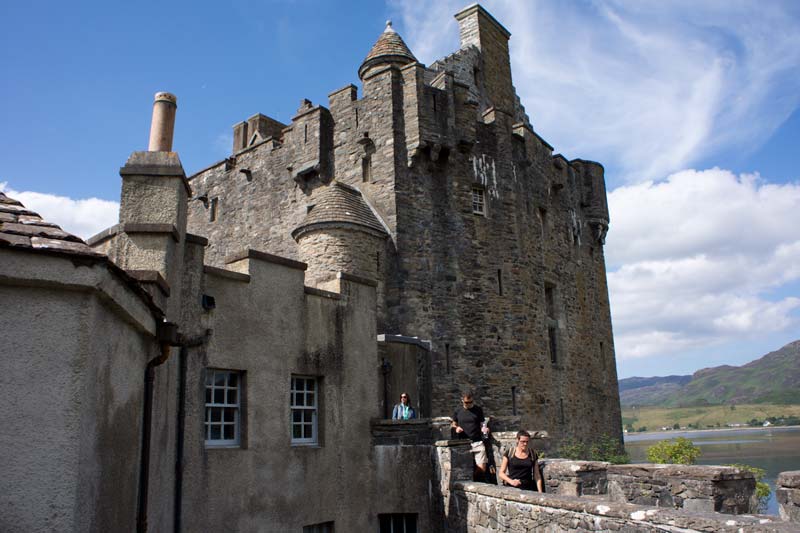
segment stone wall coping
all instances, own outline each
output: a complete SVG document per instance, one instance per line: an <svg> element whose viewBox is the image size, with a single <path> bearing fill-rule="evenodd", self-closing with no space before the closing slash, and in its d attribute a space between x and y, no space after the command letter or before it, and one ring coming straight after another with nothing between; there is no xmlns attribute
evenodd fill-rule
<svg viewBox="0 0 800 533"><path fill-rule="evenodd" d="M547 467L549 471L554 473L573 474L579 472L606 471L609 465L607 462L593 461L566 460L558 458L541 459L541 463Z"/></svg>
<svg viewBox="0 0 800 533"><path fill-rule="evenodd" d="M377 287L378 283L374 280L369 278L359 276L345 272L337 272L336 277L341 280L356 283L373 287Z"/></svg>
<svg viewBox="0 0 800 533"><path fill-rule="evenodd" d="M337 300L342 298L341 294L335 292L319 289L314 287L304 286L304 290L305 294L306 294L332 299L337 299Z"/></svg>
<svg viewBox="0 0 800 533"><path fill-rule="evenodd" d="M509 487L462 481L454 481L453 490L499 499L509 502L553 509L557 509L607 518L613 518L629 521L631 525L647 523L665 526L665 530L678 531L680 527L684 531L706 531L725 532L758 531L779 533L794 531L795 526L781 521L778 517L762 515L728 515L712 513L705 514L619 502L614 502L592 498L525 491Z"/></svg>
<svg viewBox="0 0 800 533"><path fill-rule="evenodd" d="M388 334L380 334L376 336L379 343L396 343L411 344L419 346L429 351L431 350L431 341L409 336Z"/></svg>
<svg viewBox="0 0 800 533"><path fill-rule="evenodd" d="M157 234L161 233L170 234L175 242L180 242L180 234L174 224L148 223L121 223L110 227L89 238L86 242L90 246L94 246L118 234L123 233L135 234L138 233L150 233Z"/></svg>
<svg viewBox="0 0 800 533"><path fill-rule="evenodd" d="M656 479L663 478L675 478L716 481L721 480L754 478L751 472L728 466L700 465L684 465L642 463L636 464L608 465L607 469L609 475L616 474L637 477L643 477Z"/></svg>
<svg viewBox="0 0 800 533"><path fill-rule="evenodd" d="M357 90L357 87L353 84L352 83L347 85L328 94L329 98L335 95L344 91L353 90Z"/></svg>
<svg viewBox="0 0 800 533"><path fill-rule="evenodd" d="M249 248L229 256L223 261L227 264L233 263L245 259L256 259L304 271L308 268L308 264Z"/></svg>
<svg viewBox="0 0 800 533"><path fill-rule="evenodd" d="M209 242L207 238L196 234L186 233L185 235L185 239L187 243L198 244L203 246L207 246Z"/></svg>
<svg viewBox="0 0 800 533"><path fill-rule="evenodd" d="M251 278L249 274L242 273L224 269L208 265L204 265L203 270L205 274L212 275L229 279L237 281L246 282L250 282Z"/></svg>
<svg viewBox="0 0 800 533"><path fill-rule="evenodd" d="M499 22L484 8L477 2L466 7L453 16L459 21L473 14L478 13L484 16L492 23L494 27L504 35L508 39L512 34Z"/></svg>
<svg viewBox="0 0 800 533"><path fill-rule="evenodd" d="M455 439L451 440L443 440L435 441L434 444L435 447L467 447L472 443L467 439Z"/></svg>
<svg viewBox="0 0 800 533"><path fill-rule="evenodd" d="M800 488L800 469L795 471L787 471L779 473L777 479L776 486L780 487L789 488Z"/></svg>
<svg viewBox="0 0 800 533"><path fill-rule="evenodd" d="M496 439L510 439L515 440L517 431L493 431L492 434ZM542 430L526 430L530 435L530 439L544 439L549 438L549 432ZM494 420L494 417L491 418ZM491 420L490 423L491 426Z"/></svg>
<svg viewBox="0 0 800 533"><path fill-rule="evenodd" d="M151 283L157 286L164 296L170 296L170 287L168 283L157 270L127 270L127 273L133 278L142 283Z"/></svg>
<svg viewBox="0 0 800 533"><path fill-rule="evenodd" d="M422 418L406 420L385 419L379 418L375 418L370 420L371 425L398 426L430 426L431 419L427 418Z"/></svg>

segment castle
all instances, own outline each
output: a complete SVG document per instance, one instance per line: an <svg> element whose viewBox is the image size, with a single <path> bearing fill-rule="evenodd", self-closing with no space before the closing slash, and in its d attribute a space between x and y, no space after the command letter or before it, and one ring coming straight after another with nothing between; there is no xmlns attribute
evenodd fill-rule
<svg viewBox="0 0 800 533"><path fill-rule="evenodd" d="M436 417L451 415L462 389L473 389L486 412L509 426L545 430L553 440L593 438L604 433L621 440L621 424L603 248L609 221L602 167L595 162L565 159L535 133L512 85L507 30L478 4L459 11L461 49L425 68L389 23L358 70L363 96L351 85L331 93L327 108L305 100L288 126L258 113L235 127L232 156L187 178L172 142L178 100L168 92L155 95L149 151L133 153L120 171L122 187L119 223L84 242L0 194L0 289L7 353L2 359L4 422L1 530L115 531L120 529L194 531L359 531L403 527L426 531L442 530L448 479L457 472L441 465L458 447L431 452ZM402 390L409 392L422 420L398 425L384 420Z"/></svg>
<svg viewBox="0 0 800 533"><path fill-rule="evenodd" d="M378 334L411 336L430 341L431 389L415 388L424 416L450 416L462 389L475 389L488 414L520 416L524 425L548 430L554 437L588 438L602 433L621 438L616 370L603 249L609 219L602 166L591 161L565 159L534 132L512 84L508 44L509 32L477 4L458 13L461 49L427 67L421 65L389 22L359 69L363 95L352 84L330 94L327 108L304 100L288 126L258 113L234 127L233 155L188 178L194 195L188 202L188 230L209 239L205 260L217 267L245 247L308 263L306 285L324 289L340 270L377 281Z"/></svg>

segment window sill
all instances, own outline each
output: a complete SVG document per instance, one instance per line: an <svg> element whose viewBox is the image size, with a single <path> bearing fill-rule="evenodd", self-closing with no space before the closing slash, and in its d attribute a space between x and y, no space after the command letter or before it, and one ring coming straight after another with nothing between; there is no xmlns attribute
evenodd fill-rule
<svg viewBox="0 0 800 533"><path fill-rule="evenodd" d="M293 442L289 445L293 448L309 448L313 449L318 448L322 448L322 445L319 443L297 443Z"/></svg>
<svg viewBox="0 0 800 533"><path fill-rule="evenodd" d="M240 444L206 444L205 447L206 450L242 450L245 448Z"/></svg>

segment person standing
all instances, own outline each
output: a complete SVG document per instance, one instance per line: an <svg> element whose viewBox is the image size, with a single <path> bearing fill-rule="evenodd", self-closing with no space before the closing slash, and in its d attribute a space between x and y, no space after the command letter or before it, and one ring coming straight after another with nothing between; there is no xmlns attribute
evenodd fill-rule
<svg viewBox="0 0 800 533"><path fill-rule="evenodd" d="M395 405L393 409L392 416L392 420L407 420L416 418L416 411L410 404L410 399L407 393L403 392L400 397L400 403Z"/></svg>
<svg viewBox="0 0 800 533"><path fill-rule="evenodd" d="M476 470L474 478L483 479L487 468L488 458L485 445L483 441L483 434L488 434L489 429L485 422L485 418L482 408L474 404L472 392L462 392L461 398L462 406L456 410L452 418L451 427L455 431L457 438L468 438L471 442L471 451L473 455Z"/></svg>
<svg viewBox="0 0 800 533"><path fill-rule="evenodd" d="M543 492L543 483L537 460L538 458L536 452L530 448L530 434L522 429L516 436L516 445L503 455L499 476L505 484L525 490L534 490L534 486L539 492Z"/></svg>

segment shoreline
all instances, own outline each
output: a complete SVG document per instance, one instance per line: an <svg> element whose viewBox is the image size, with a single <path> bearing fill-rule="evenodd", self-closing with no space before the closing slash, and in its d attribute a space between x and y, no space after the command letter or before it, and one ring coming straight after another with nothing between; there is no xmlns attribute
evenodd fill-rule
<svg viewBox="0 0 800 533"><path fill-rule="evenodd" d="M679 429L637 432L633 432L623 433L623 441L629 436L637 437L641 436L664 435L674 433L682 434L686 433L690 434L695 433L721 432L744 431L756 431L792 429L800 429L800 425L781 426L771 425L769 426L753 426L714 428L696 429ZM647 440L638 438L634 440Z"/></svg>

